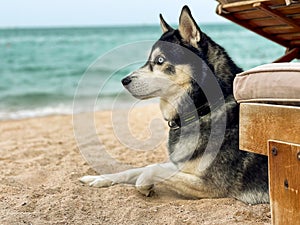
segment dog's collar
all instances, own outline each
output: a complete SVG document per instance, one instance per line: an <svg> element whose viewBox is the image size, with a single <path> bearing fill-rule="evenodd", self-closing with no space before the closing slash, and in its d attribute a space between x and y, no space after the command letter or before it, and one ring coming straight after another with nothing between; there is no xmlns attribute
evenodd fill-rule
<svg viewBox="0 0 300 225"><path fill-rule="evenodd" d="M179 128L187 126L197 121L202 117L208 115L210 112L215 110L219 104L221 100L219 100L211 107L207 104L201 106L193 111L182 115L180 118L178 117L175 119L168 121L168 125L170 129L175 130L179 129Z"/></svg>

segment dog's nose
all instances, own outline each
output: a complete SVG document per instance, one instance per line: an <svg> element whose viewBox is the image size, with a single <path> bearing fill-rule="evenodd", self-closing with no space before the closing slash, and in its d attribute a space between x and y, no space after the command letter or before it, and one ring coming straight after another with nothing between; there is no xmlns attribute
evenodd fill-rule
<svg viewBox="0 0 300 225"><path fill-rule="evenodd" d="M123 79L121 80L123 81L121 81L124 86L130 84L132 80L129 76Z"/></svg>

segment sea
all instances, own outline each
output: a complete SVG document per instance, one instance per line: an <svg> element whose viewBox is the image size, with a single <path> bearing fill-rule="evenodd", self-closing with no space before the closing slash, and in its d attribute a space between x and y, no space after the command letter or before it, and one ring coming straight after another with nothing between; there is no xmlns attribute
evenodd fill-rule
<svg viewBox="0 0 300 225"><path fill-rule="evenodd" d="M87 27L35 28L20 28L0 29L0 120L11 120L59 114L67 114L78 113L93 110L109 110L113 107L124 107L133 100L121 85L121 79L132 71L145 63L152 44L161 36L161 30L159 26L139 26ZM245 70L262 64L271 62L284 53L284 48L234 24L199 24L202 30L220 45L224 47L235 62Z"/></svg>

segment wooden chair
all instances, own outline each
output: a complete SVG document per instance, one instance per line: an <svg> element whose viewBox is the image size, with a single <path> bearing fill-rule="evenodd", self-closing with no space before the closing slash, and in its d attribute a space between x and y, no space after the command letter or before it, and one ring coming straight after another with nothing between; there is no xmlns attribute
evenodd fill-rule
<svg viewBox="0 0 300 225"><path fill-rule="evenodd" d="M269 156L269 183L272 224L289 225L293 225L300 224L300 64L287 63L283 64L275 64L265 65L243 73L237 76L235 80L234 87L235 96L240 105L240 149L247 151ZM244 1L224 0L219 0L220 3L217 9L218 14L260 35L287 48L286 54L274 62L287 62L300 57L300 2L288 0L248 0ZM286 84L282 83L286 81L291 81Z"/></svg>
<svg viewBox="0 0 300 225"><path fill-rule="evenodd" d="M244 150L269 156L269 181L270 199L272 219L272 224L293 225L300 224L300 133L300 107L296 107L279 105L255 104L247 103L249 104L241 104L240 108L241 110L240 115L241 119L240 128L240 148Z"/></svg>
<svg viewBox="0 0 300 225"><path fill-rule="evenodd" d="M217 8L217 14L242 26L260 35L285 47L286 47L286 54L274 62L287 62L300 57L300 1L290 0L247 0L243 1L229 0L219 0L220 3Z"/></svg>

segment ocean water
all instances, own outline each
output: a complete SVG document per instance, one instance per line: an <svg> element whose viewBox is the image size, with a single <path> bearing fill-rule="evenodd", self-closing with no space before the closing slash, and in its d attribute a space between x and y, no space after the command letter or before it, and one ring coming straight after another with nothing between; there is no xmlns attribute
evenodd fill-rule
<svg viewBox="0 0 300 225"><path fill-rule="evenodd" d="M90 110L84 103L95 100L95 96L101 99L101 104L97 104L97 110L108 109L111 102L118 98L118 104L126 103L129 97L125 94L119 95L123 90L120 80L132 70L140 66L147 58L147 54L151 45L162 34L159 26L130 26L126 27L108 27L72 28L0 29L0 120L16 119L54 114L70 114L74 112L73 104L75 93L77 104L83 106L76 108L75 113ZM258 65L270 62L279 57L284 52L283 48L261 37L233 24L214 24L200 26L205 33L218 43L224 47L236 63L245 70ZM126 64L121 65L119 59L125 59ZM80 91L77 90L80 85Z"/></svg>

